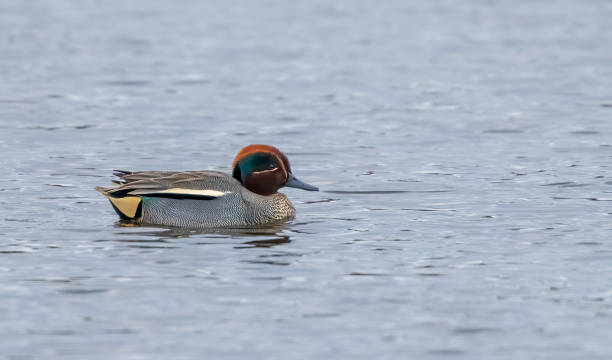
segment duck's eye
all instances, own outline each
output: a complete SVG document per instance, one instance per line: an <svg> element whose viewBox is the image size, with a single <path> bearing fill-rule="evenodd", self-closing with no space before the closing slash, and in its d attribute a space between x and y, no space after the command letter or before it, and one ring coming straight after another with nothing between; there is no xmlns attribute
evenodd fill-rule
<svg viewBox="0 0 612 360"><path fill-rule="evenodd" d="M270 170L275 168L276 167L274 163L270 163L267 168L270 169Z"/></svg>

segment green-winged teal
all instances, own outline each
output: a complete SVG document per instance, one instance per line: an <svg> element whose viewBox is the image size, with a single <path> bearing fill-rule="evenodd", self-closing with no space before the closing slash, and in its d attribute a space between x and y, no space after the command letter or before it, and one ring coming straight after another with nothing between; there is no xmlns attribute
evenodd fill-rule
<svg viewBox="0 0 612 360"><path fill-rule="evenodd" d="M293 176L287 157L275 147L267 145L249 145L241 150L234 159L232 175L214 171L164 172L160 171L134 172L116 170L113 174L119 177L118 186L108 189L97 187L96 189L106 196L121 219L144 224L151 224L180 227L244 227L277 223L293 218L295 210L288 198L277 190L284 186L318 192L318 188L302 182Z"/></svg>

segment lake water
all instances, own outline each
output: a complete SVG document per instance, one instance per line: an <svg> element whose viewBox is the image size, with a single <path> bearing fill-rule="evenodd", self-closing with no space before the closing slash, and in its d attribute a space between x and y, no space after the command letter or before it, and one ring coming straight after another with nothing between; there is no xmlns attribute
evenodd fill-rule
<svg viewBox="0 0 612 360"><path fill-rule="evenodd" d="M612 1L449 1L209 1L4 1L0 3L0 353L7 359L308 359L323 358L366 359L610 359L612 354L612 70ZM202 232L150 227L124 227L95 186L109 186L111 170L229 170L236 151L250 143L272 143L288 154L297 177L322 188L318 193L286 189L297 210L297 218L283 227L251 231Z"/></svg>

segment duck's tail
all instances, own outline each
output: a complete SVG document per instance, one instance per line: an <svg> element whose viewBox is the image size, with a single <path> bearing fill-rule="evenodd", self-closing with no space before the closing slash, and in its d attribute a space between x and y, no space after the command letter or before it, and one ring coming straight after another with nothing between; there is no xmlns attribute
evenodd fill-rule
<svg viewBox="0 0 612 360"><path fill-rule="evenodd" d="M122 220L136 220L142 216L142 198L139 196L129 196L131 195L124 196L114 197L109 194L109 189L101 187L94 188L99 192L103 194L110 202L113 208Z"/></svg>

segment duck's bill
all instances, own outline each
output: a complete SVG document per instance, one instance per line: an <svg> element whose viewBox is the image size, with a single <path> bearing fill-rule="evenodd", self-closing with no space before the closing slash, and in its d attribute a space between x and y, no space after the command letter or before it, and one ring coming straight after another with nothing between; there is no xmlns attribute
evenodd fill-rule
<svg viewBox="0 0 612 360"><path fill-rule="evenodd" d="M319 191L319 188L308 184L301 181L291 174L289 174L289 176L285 186L290 187L301 189L309 191Z"/></svg>

